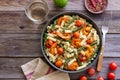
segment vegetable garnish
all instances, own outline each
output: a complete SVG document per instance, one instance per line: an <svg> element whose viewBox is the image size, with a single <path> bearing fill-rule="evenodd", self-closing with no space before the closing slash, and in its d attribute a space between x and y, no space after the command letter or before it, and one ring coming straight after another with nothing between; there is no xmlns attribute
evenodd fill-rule
<svg viewBox="0 0 120 80"><path fill-rule="evenodd" d="M77 56L75 52L74 53L75 57L78 62L78 65L81 66L82 64L78 58L78 54Z"/></svg>
<svg viewBox="0 0 120 80"><path fill-rule="evenodd" d="M54 31L56 23L56 20L55 20L52 26L52 31Z"/></svg>
<svg viewBox="0 0 120 80"><path fill-rule="evenodd" d="M79 70L83 68L84 68L91 63L91 60L94 60L96 56L98 50L95 50L99 48L99 34L98 36L97 31L90 22L88 22L84 19L81 17L77 15L64 15L62 16L61 16L55 20L49 26L48 24L47 30L44 35L44 47L45 45L44 49L48 58L56 67L67 70L72 71Z"/></svg>
<svg viewBox="0 0 120 80"><path fill-rule="evenodd" d="M80 26L82 27L74 28L72 32L75 32L83 28L83 26Z"/></svg>
<svg viewBox="0 0 120 80"><path fill-rule="evenodd" d="M66 69L66 65L70 62L71 58L67 58L63 66L64 69Z"/></svg>
<svg viewBox="0 0 120 80"><path fill-rule="evenodd" d="M98 43L97 42L97 41L95 41L89 45L93 46Z"/></svg>
<svg viewBox="0 0 120 80"><path fill-rule="evenodd" d="M47 33L44 33L43 38L45 42L47 39Z"/></svg>
<svg viewBox="0 0 120 80"><path fill-rule="evenodd" d="M64 28L63 31L64 32L71 23L75 21L74 20L78 17L77 16L73 16L72 18Z"/></svg>
<svg viewBox="0 0 120 80"><path fill-rule="evenodd" d="M78 51L84 50L86 47L84 46L79 48L78 47ZM94 42L89 45L92 46L93 46L97 44L97 41L94 41Z"/></svg>

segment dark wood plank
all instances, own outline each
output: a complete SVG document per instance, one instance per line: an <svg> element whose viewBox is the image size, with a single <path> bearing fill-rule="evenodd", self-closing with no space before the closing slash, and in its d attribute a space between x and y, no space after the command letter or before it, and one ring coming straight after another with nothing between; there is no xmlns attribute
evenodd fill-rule
<svg viewBox="0 0 120 80"><path fill-rule="evenodd" d="M17 11L19 12L4 11L2 12L1 10L0 15L0 27L1 25L0 29L0 33L41 33L42 30L45 25L45 24L40 25L36 25L31 22L25 15L24 12L21 12ZM109 32L110 33L120 33L120 27L119 29L120 25L120 22L119 24L120 20L120 11L108 11L100 15L94 15L89 13L85 11L76 11L78 12L82 12L82 13L87 15L93 19L97 24L99 28L100 28L103 22L104 17L110 17L111 15L112 19L112 25L108 26L110 27ZM48 20L55 15L59 13L59 11L54 11L50 13L48 17L50 18Z"/></svg>
<svg viewBox="0 0 120 80"><path fill-rule="evenodd" d="M31 0L0 0L0 11L19 11L17 10L22 11L25 9L25 5ZM66 7L61 9L62 8L56 8L58 7L54 6L53 0L46 0L51 11L52 10L84 10L85 9L83 1L85 0L69 0L69 1ZM107 8L107 10L120 10L119 0L109 0L109 4Z"/></svg>
<svg viewBox="0 0 120 80"><path fill-rule="evenodd" d="M41 35L39 34L0 34L0 57L36 57L41 56L41 57L43 56L42 53L41 49L40 40ZM107 57L120 57L120 53L119 55L120 49L120 34L108 34L106 40L105 52L104 56Z"/></svg>
<svg viewBox="0 0 120 80"><path fill-rule="evenodd" d="M20 66L23 64L24 64L29 61L35 58L0 58L0 74L1 72L0 76L0 80L2 80L2 78L7 79L17 79L15 78L20 79L22 78L24 80L24 76L21 70ZM116 79L120 79L119 73L120 71L120 58L104 58L103 63L103 67L101 72L100 73L96 72L95 76L91 77L88 77L92 80L93 79L98 79L96 78L100 75L106 78L107 78L107 74L109 70L108 67L109 67L109 63L112 61L113 61L117 62L119 67L118 68L115 72L116 76ZM86 75L86 71L82 72L74 74L70 74L71 80L77 80L78 79L80 75ZM95 64L91 67L94 67L95 69L96 64Z"/></svg>

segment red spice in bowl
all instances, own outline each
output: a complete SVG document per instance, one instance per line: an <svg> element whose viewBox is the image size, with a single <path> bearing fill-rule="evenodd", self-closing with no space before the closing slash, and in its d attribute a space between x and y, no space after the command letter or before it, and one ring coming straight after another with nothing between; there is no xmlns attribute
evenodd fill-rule
<svg viewBox="0 0 120 80"><path fill-rule="evenodd" d="M89 12L96 14L102 13L106 8L108 3L108 0L84 0L85 2L85 6Z"/></svg>

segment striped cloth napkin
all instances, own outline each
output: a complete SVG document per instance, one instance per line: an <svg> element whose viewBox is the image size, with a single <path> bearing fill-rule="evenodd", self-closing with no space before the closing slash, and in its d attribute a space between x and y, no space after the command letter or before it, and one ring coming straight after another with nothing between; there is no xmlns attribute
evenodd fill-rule
<svg viewBox="0 0 120 80"><path fill-rule="evenodd" d="M68 73L66 73L58 71L53 70L53 69L40 58L37 58L21 66L23 72L27 80L56 80L54 79L61 80L70 80Z"/></svg>

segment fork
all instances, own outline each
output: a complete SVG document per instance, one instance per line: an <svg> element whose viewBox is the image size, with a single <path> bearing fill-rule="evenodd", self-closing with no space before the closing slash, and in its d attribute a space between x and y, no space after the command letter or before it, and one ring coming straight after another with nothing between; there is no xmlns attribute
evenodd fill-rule
<svg viewBox="0 0 120 80"><path fill-rule="evenodd" d="M106 35L109 29L108 23L107 25L104 25L102 27L103 39L102 47L102 51L100 55L99 56L97 67L97 71L101 71L102 67L102 64L104 52L105 40ZM104 20L104 24L105 24L105 18Z"/></svg>

